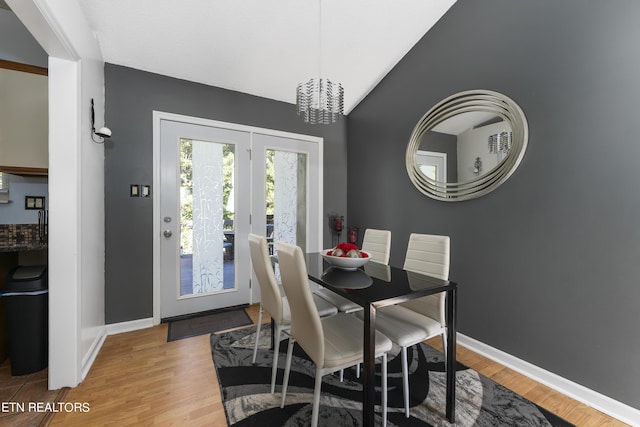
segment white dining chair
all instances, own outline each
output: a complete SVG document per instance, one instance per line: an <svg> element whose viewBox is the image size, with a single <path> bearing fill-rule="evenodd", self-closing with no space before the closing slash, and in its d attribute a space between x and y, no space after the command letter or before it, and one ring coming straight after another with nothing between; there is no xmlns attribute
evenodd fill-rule
<svg viewBox="0 0 640 427"><path fill-rule="evenodd" d="M370 254L371 256L371 260L388 266L390 256L391 242L391 231L387 230L371 229L366 229L363 239L362 250Z"/></svg>
<svg viewBox="0 0 640 427"><path fill-rule="evenodd" d="M312 293L307 285L307 271L302 251L299 247L279 242L278 247L279 261L283 287L290 302L291 312L291 327L283 383L281 407L284 407L291 365L293 346L297 342L316 366L311 426L316 427L318 422L321 385L323 376L362 361L364 356L363 321L345 313L321 319L313 307ZM382 411L383 425L386 425L387 413L387 353L392 347L391 341L381 333L375 332L375 351L376 357L382 356Z"/></svg>
<svg viewBox="0 0 640 427"><path fill-rule="evenodd" d="M376 329L386 335L395 343L401 347L401 357L403 377L403 392L405 412L405 416L409 418L409 382L407 352L407 348L437 335L441 335L445 352L445 361L447 348L446 336L445 291L437 294L419 298L401 304L384 307L377 310L376 321ZM446 236L421 234L410 234L410 236L403 268L409 272L409 282L415 284L420 281L420 275L410 275L413 272L448 280L450 259L450 238ZM357 317L362 317L360 313L356 313Z"/></svg>
<svg viewBox="0 0 640 427"><path fill-rule="evenodd" d="M367 229L364 234L362 247L361 249L369 254L371 258L370 262L376 262L384 265L388 265L390 256L391 240L391 233L389 230ZM340 312L353 313L362 310L361 306L327 289L321 288L313 292L337 307Z"/></svg>
<svg viewBox="0 0 640 427"><path fill-rule="evenodd" d="M290 306L287 298L281 295L271 262L267 241L265 237L254 234L249 234L249 243L252 266L259 284L261 296L259 315L257 326L252 363L256 362L258 346L264 310L270 315L275 327L274 336L274 344L271 386L271 393L274 393L278 362L280 336L283 331L289 329L291 322ZM337 308L321 298L313 298L314 308L320 317L331 316L337 314Z"/></svg>

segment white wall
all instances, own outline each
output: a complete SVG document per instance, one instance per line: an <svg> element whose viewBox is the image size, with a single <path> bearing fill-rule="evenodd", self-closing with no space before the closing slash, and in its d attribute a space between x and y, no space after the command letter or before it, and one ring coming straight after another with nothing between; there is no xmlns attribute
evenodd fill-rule
<svg viewBox="0 0 640 427"><path fill-rule="evenodd" d="M0 163L4 166L47 168L48 156L47 148L48 130L48 76L14 70L0 69L0 91L2 102L0 102Z"/></svg>
<svg viewBox="0 0 640 427"><path fill-rule="evenodd" d="M104 284L105 244L104 227L105 221L104 210L104 145L93 142L90 130L90 99L95 100L97 126L102 127L104 112L104 62L90 59L82 59L81 64L81 114L80 177L79 200L81 227L80 243L81 291L80 307L81 315L80 354L82 358L83 378L86 374L106 333L105 326L105 293Z"/></svg>
<svg viewBox="0 0 640 427"><path fill-rule="evenodd" d="M79 128L79 110L78 106L80 69L78 62L50 57L49 63L50 88L49 179L49 346L49 389L55 389L66 386L76 386L80 381L81 372L79 343L80 329L80 282L81 268L79 256L81 251L80 242L81 234L79 188L80 181Z"/></svg>
<svg viewBox="0 0 640 427"><path fill-rule="evenodd" d="M96 121L103 124L104 104L104 85L103 62L99 47L76 0L59 1L47 0L6 0L10 7L49 55L49 246L49 388L74 387L85 377L105 337L104 308L104 147L92 142L90 130L90 100L96 98Z"/></svg>
<svg viewBox="0 0 640 427"><path fill-rule="evenodd" d="M470 129L458 135L457 143L458 179L462 183L476 178L473 172L473 168L476 158L480 157L482 164L482 170L480 175L487 173L498 164L498 155L490 153L488 147L488 136L510 129L509 125L504 122L500 122L475 129Z"/></svg>

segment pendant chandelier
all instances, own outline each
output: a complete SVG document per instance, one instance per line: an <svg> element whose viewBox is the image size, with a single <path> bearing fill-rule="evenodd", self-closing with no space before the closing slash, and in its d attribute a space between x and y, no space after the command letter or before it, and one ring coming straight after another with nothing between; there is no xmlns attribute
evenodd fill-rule
<svg viewBox="0 0 640 427"><path fill-rule="evenodd" d="M503 131L503 132L496 134L490 135L488 139L488 144L489 152L493 154L496 153L507 153L512 147L512 132Z"/></svg>
<svg viewBox="0 0 640 427"><path fill-rule="evenodd" d="M322 0L319 0L319 25L318 38L319 42L318 59L318 78L312 78L306 82L297 84L296 99L297 114L302 117L306 123L317 124L330 124L336 121L338 116L343 115L344 91L342 85L320 77L322 72Z"/></svg>

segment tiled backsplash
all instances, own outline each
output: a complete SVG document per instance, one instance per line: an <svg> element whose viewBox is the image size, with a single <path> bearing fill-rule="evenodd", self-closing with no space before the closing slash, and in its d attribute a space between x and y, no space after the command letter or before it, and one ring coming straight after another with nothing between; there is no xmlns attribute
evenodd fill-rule
<svg viewBox="0 0 640 427"><path fill-rule="evenodd" d="M37 224L0 224L0 246L32 245L36 245L47 242L46 227L45 229Z"/></svg>

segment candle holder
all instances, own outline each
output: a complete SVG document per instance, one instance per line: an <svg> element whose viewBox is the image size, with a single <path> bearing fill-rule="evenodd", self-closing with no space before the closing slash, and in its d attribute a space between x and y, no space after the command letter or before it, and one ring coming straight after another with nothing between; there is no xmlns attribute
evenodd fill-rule
<svg viewBox="0 0 640 427"><path fill-rule="evenodd" d="M333 244L334 248L340 241L340 235L343 229L344 217L345 216L333 216L331 220L333 231L336 235L336 241L334 245Z"/></svg>
<svg viewBox="0 0 640 427"><path fill-rule="evenodd" d="M359 248L358 242L359 236L359 227L348 227L347 239L348 243L356 244Z"/></svg>

